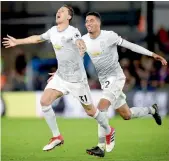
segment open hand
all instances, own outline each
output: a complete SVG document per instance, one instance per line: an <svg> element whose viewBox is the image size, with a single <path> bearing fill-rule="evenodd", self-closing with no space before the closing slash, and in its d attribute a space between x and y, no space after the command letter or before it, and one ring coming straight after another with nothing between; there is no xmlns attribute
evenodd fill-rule
<svg viewBox="0 0 169 161"><path fill-rule="evenodd" d="M167 65L167 61L161 56L154 53L153 54L152 56L155 60L160 61L161 61L162 65Z"/></svg>
<svg viewBox="0 0 169 161"><path fill-rule="evenodd" d="M5 41L2 41L3 46L6 48L8 48L13 47L17 45L17 39L14 38L14 37L7 35L8 36L2 39Z"/></svg>

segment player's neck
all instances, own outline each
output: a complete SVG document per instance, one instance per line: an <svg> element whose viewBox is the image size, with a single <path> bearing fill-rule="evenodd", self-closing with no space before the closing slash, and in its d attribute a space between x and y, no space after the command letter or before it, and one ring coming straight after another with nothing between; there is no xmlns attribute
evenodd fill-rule
<svg viewBox="0 0 169 161"><path fill-rule="evenodd" d="M57 29L60 33L61 32L67 29L69 25L69 23L62 23L57 25Z"/></svg>
<svg viewBox="0 0 169 161"><path fill-rule="evenodd" d="M99 37L100 33L101 35L101 30L91 33L89 33L91 39L97 39L95 38Z"/></svg>

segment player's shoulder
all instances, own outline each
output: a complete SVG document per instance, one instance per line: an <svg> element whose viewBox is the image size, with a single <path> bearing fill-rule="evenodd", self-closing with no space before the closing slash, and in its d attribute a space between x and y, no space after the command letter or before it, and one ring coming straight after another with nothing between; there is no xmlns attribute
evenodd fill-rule
<svg viewBox="0 0 169 161"><path fill-rule="evenodd" d="M52 26L52 27L48 29L48 32L51 34L53 34L53 32L57 31L57 26Z"/></svg>
<svg viewBox="0 0 169 161"><path fill-rule="evenodd" d="M85 40L90 38L89 33L87 33L81 37L83 38L81 39Z"/></svg>
<svg viewBox="0 0 169 161"><path fill-rule="evenodd" d="M57 30L57 26L53 26L48 30L52 31Z"/></svg>
<svg viewBox="0 0 169 161"><path fill-rule="evenodd" d="M118 34L111 30L112 31L108 31L104 30L103 33L103 38L105 38L107 40L112 42L113 40L113 42L117 40L119 38Z"/></svg>
<svg viewBox="0 0 169 161"><path fill-rule="evenodd" d="M102 34L107 36L108 35L116 35L118 34L111 30L101 30Z"/></svg>
<svg viewBox="0 0 169 161"><path fill-rule="evenodd" d="M73 26L69 25L68 31L69 29L71 32L75 32L79 31L79 29Z"/></svg>

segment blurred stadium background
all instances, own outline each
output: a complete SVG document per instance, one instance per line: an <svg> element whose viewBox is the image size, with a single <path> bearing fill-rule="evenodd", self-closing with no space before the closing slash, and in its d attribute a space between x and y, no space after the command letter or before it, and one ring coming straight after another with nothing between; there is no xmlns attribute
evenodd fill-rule
<svg viewBox="0 0 169 161"><path fill-rule="evenodd" d="M169 13L169 2L154 1L148 2L110 1L70 1L66 2L56 1L3 1L1 4L1 40L8 34L17 38L22 38L36 34L42 34L55 24L55 15L58 8L65 4L69 4L74 8L75 14L72 25L76 27L81 31L82 35L87 32L84 25L85 19L85 14L89 11L96 11L100 13L103 20L102 29L115 31L124 38L130 41L145 47L163 56L169 61L169 23L168 19ZM28 160L32 161L34 155L39 156L35 160L43 160L42 156L47 157L48 154L35 154L30 151L36 144L25 142L32 145L25 151L22 156L18 152L23 149L15 150L10 155L7 151L15 149L15 144L21 148L20 144L25 144L23 141L18 144L11 139L22 140L16 137L19 128L25 128L24 123L28 126L38 130L49 136L48 130L44 122L39 126L39 121L36 117L43 117L40 108L39 100L48 78L48 73L57 70L57 61L51 45L47 42L36 45L29 45L19 46L10 49L6 49L1 45L1 115L5 116L2 120L2 150L4 147L4 153L2 153L2 159L7 160L18 160L23 161ZM166 138L169 133L168 127L169 123L167 115L169 114L169 66L162 67L160 63L155 61L151 58L134 53L124 48L118 47L119 56L119 60L127 79L124 90L127 96L127 101L130 106L149 106L155 102L159 104L161 115L166 116L164 120L165 125L162 128L162 133L159 132L155 139L154 145L149 144L151 140L139 140L140 142L135 141L131 147L129 153L133 153L132 149L136 144L143 148L140 143L145 141L147 146L159 146L163 147L159 153L159 149L153 149L152 154L146 152L147 158L142 159L149 161L151 156L156 154L156 158L152 158L153 161L167 161L167 157L169 150L169 140ZM134 134L128 136L130 142L125 142L123 134L131 126L139 131L135 137L140 134L140 137L146 138L147 136L151 137L155 130L154 124L148 118L145 122L132 120L131 123L125 121L121 122L119 118L115 117L115 119L111 119L111 123L118 127L120 125L122 129L119 129L119 146L122 146L123 142L130 144ZM77 100L70 96L66 96L53 102L53 107L57 115L66 118L72 118L71 122L75 124L74 118L85 118L87 117ZM96 106L101 96L100 85L94 68L87 54L84 59L84 64L86 69L94 103ZM92 132L93 142L96 144L97 128L93 120L91 124L87 118L84 126L88 127L87 123L91 125L89 127ZM113 154L109 154L108 160L116 159L117 160L125 160L128 155L124 153L123 156L118 150ZM61 127L68 137L75 137L70 131L66 129L63 118L60 119ZM40 152L39 147L46 143L46 135L44 138L39 136L38 145L34 150ZM143 133L139 130L138 125L144 128L143 124L147 124L147 130L152 126L152 131ZM72 150L66 160L76 161L76 156ZM25 129L26 135L21 132L22 137L30 137L27 135L39 135L32 130L33 134ZM85 146L80 151L85 151L86 146L93 146L88 141L86 136ZM114 110L109 108L109 117L115 116ZM137 155L132 158L132 155L129 161L136 161L141 156ZM83 157L85 161L92 158L86 158L78 151L80 155L78 161ZM59 159L60 161L65 159L60 152ZM86 134L80 134L77 136L91 135L88 130ZM8 144L6 146L4 139L9 139ZM31 153L30 156L24 157L23 155L27 155L27 151ZM164 140L158 142L158 136ZM26 119L33 118L32 122ZM117 155L121 155L123 158L118 158ZM22 119L16 119L16 117L22 117ZM13 134L9 134L12 128ZM80 141L74 144L81 144ZM50 160L55 159L50 156ZM38 127L34 127L36 123ZM146 154L142 151L142 155ZM54 157L54 153L50 153ZM123 150L125 151L123 144ZM14 144L13 146L10 141Z"/></svg>

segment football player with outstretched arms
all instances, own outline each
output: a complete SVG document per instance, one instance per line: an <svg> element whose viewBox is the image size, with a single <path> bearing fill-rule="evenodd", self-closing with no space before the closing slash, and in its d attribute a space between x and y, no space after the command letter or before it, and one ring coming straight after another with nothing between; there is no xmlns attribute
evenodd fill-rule
<svg viewBox="0 0 169 161"><path fill-rule="evenodd" d="M50 141L43 149L44 151L48 151L64 143L64 139L60 132L56 121L56 117L54 112L51 106L52 102L58 98L70 93L78 99L82 105L88 115L96 119L98 123L104 128L106 135L107 140L107 144L110 144L111 137L113 133L113 128L110 127L103 113L93 106L92 99L91 100L90 90L87 82L87 78L83 63L83 58L79 55L83 55L86 50L85 44L81 37L79 30L70 25L70 21L72 20L73 16L73 10L71 6L64 5L57 11L56 16L56 20L57 26L54 26L44 33L40 35L31 36L27 38L21 39L16 39L8 35L2 43L6 48L13 47L18 45L27 44L36 44L45 41L50 41L52 45L55 52L58 63L58 68L54 75L52 80L47 84L41 98L40 102L45 119L53 135Z"/></svg>

